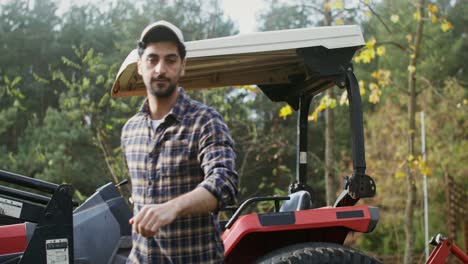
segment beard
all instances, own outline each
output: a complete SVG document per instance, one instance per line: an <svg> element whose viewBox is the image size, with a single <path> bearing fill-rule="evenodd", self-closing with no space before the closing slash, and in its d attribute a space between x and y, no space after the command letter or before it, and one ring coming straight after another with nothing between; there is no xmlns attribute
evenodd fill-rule
<svg viewBox="0 0 468 264"><path fill-rule="evenodd" d="M146 85L148 92L154 96L159 98L163 98L170 97L175 91L177 87L177 82L175 82L168 78L162 77L157 77L159 78L154 78L150 79L149 85ZM164 82L158 82L156 81L166 81Z"/></svg>

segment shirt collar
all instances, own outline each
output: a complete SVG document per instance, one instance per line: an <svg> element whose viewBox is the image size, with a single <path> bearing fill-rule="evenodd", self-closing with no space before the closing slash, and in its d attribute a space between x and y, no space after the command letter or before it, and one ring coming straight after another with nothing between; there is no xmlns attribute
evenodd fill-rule
<svg viewBox="0 0 468 264"><path fill-rule="evenodd" d="M187 108L190 99L189 98L182 87L179 87L179 94L175 104L168 114L162 119L166 120L169 116L174 118L178 121L182 120L184 114ZM140 112L148 116L150 115L148 98L146 98L139 111Z"/></svg>

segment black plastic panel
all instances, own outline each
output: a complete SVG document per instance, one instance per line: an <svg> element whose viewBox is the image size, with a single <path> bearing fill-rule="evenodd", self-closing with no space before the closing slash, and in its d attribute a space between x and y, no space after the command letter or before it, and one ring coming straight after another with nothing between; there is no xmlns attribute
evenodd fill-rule
<svg viewBox="0 0 468 264"><path fill-rule="evenodd" d="M361 210L357 210L353 211L337 212L336 215L337 219L354 218L360 218L364 217L364 212Z"/></svg>
<svg viewBox="0 0 468 264"><path fill-rule="evenodd" d="M275 213L259 214L258 217L260 222L262 226L271 226L284 225L288 225L295 224L296 221L294 212L283 212L279 213Z"/></svg>

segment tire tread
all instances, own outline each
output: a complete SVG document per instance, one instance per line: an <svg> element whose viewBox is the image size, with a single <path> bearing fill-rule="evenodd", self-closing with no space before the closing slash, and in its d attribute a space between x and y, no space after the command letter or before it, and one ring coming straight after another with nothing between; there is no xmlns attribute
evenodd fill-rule
<svg viewBox="0 0 468 264"><path fill-rule="evenodd" d="M354 264L378 264L382 262L355 249L334 243L318 242L309 242L289 246L275 250L260 258L256 263L259 264L304 264L304 263L337 264L347 263Z"/></svg>

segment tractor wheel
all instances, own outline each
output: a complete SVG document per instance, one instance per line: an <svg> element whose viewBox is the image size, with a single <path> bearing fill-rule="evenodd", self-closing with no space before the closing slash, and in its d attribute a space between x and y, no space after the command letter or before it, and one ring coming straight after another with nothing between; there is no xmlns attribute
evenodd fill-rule
<svg viewBox="0 0 468 264"><path fill-rule="evenodd" d="M281 248L271 252L257 260L256 264L274 264L287 263L296 264L311 263L330 264L335 263L340 264L344 263L363 264L377 264L382 262L372 257L366 255L354 249L337 244L332 243L312 242L307 243L303 243Z"/></svg>

